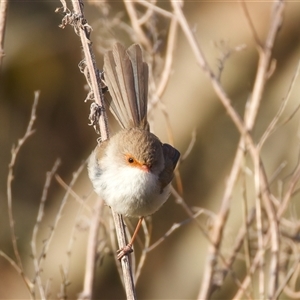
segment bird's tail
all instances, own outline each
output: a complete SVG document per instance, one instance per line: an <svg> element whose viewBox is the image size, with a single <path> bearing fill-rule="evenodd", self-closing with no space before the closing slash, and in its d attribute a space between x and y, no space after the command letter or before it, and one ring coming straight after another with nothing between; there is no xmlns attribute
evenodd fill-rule
<svg viewBox="0 0 300 300"><path fill-rule="evenodd" d="M109 105L113 114L123 128L139 127L145 129L149 129L147 118L148 86L148 65L143 60L141 47L135 43L126 50L120 43L116 43L113 47L113 50L106 53L104 57L104 74L105 82L109 90L112 99Z"/></svg>

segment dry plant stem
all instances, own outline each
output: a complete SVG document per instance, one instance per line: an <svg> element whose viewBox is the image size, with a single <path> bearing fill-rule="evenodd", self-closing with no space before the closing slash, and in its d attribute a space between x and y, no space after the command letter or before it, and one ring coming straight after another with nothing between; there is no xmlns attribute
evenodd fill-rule
<svg viewBox="0 0 300 300"><path fill-rule="evenodd" d="M261 199L261 195L256 192L255 202L256 212L256 219L257 235L258 249L262 254L260 255L259 270L258 274L259 278L258 281L259 293L259 297L260 299L264 299L264 293L265 295L264 286L264 255L265 251L264 246L264 238L262 222L262 214ZM260 180L258 170L256 165L254 175L254 183L255 189L257 192L260 188Z"/></svg>
<svg viewBox="0 0 300 300"><path fill-rule="evenodd" d="M276 217L279 221L287 207L288 202L289 202L294 191L296 187L296 185L300 178L300 164L299 164L294 172L293 176L291 180L288 188L280 207L278 209ZM257 252L252 262L252 264L250 268L249 269L247 276L245 277L241 287L237 292L233 299L241 299L244 293L251 281L251 278L260 262L262 253L261 251L257 251ZM267 245L270 239L273 229L271 226L267 234L264 239L264 247ZM277 298L278 294L277 289L273 297L275 299ZM272 272L277 271L275 270L270 268ZM274 274L271 273L270 280Z"/></svg>
<svg viewBox="0 0 300 300"><path fill-rule="evenodd" d="M173 59L173 55L175 48L176 39L178 30L178 25L177 18L173 17L171 20L170 25L168 37L167 47L166 51L164 68L160 77L159 84L156 90L156 92L158 99L161 97L164 92L170 77L170 75L172 68Z"/></svg>
<svg viewBox="0 0 300 300"><path fill-rule="evenodd" d="M213 243L210 247L210 258L205 269L203 283L199 295L199 299L206 299L209 297L213 283L213 276L221 242L224 227L229 213L232 191L239 173L241 162L244 156L243 152L246 144L244 138L248 142L249 150L254 161L256 178L256 194L260 196L260 183L263 182L263 188L267 189L267 181L259 158L259 154L248 132L252 130L260 103L266 80L267 80L272 50L275 38L282 22L282 16L284 5L282 1L278 1L274 3L273 16L268 35L264 46L259 52L259 58L258 69L251 99L248 106L245 118L245 126L241 119L232 106L230 100L227 96L220 83L209 67L189 26L180 6L179 2L172 0L172 6L184 33L185 34L196 57L197 61L211 81L212 85L232 120L242 135L237 152L230 175L227 181L222 203L212 234ZM278 250L278 239L277 224L270 198L266 193L263 197L266 210L271 207L271 210L268 215L273 234L272 243L272 252L275 253L272 267L276 267L278 262L277 256ZM275 275L271 279L269 285L269 297L275 293L276 280Z"/></svg>
<svg viewBox="0 0 300 300"><path fill-rule="evenodd" d="M262 47L262 44L260 40L254 25L251 18L245 2L245 0L240 0L241 5L244 13L246 17L247 22L250 28L250 30L256 43L259 47Z"/></svg>
<svg viewBox="0 0 300 300"><path fill-rule="evenodd" d="M291 83L289 86L288 91L282 102L282 103L278 111L266 130L262 136L260 140L258 145L259 149L261 149L264 143L270 135L275 130L275 126L276 126L287 104L291 94L297 78L298 78L300 67L300 61L299 61L295 72L291 81Z"/></svg>
<svg viewBox="0 0 300 300"><path fill-rule="evenodd" d="M70 193L70 191L75 183L78 177L74 176L73 177L69 185L69 188L64 196L62 200L59 208L56 214L55 219L52 226L51 227L49 236L44 240L43 246L40 254L39 261L39 268L42 269L42 264L48 251L55 233L58 226L59 221L62 219L63 210L67 203ZM36 224L34 228L34 233L39 231L39 225L41 221L39 218L41 217L38 214L38 218ZM42 210L38 213L43 217L44 200L42 198L40 210ZM44 192L45 194L45 189L48 187L46 186L45 185ZM59 164L59 161L57 161L56 164ZM34 239L32 243L35 243ZM33 234L33 238L35 237Z"/></svg>
<svg viewBox="0 0 300 300"><path fill-rule="evenodd" d="M23 279L24 280L27 287L29 291L30 297L30 299L36 299L33 295L32 290L34 289L34 285L30 280L28 277L26 277L23 271L14 260L5 253L4 252L0 250L0 256L2 256L18 273Z"/></svg>
<svg viewBox="0 0 300 300"><path fill-rule="evenodd" d="M81 23L77 28L81 40L86 64L89 73L90 83L94 97L95 102L103 109L99 121L99 125L102 141L108 139L109 135L107 123L107 117L104 108L104 101L101 88L101 81L95 60L91 42L89 39L90 29L86 22L85 24ZM85 275L83 295L88 299L92 299L92 284L94 275L96 256L96 249L94 246L98 238L100 210L96 211L102 204L102 200L98 198L95 208L93 218L91 222L93 224L90 229L88 246L91 246L91 249L88 249L87 254L88 255ZM121 260L127 299L135 299L135 294L134 285L132 277L132 271L129 263L128 256ZM113 217L115 222L116 230L120 248L123 248L126 244L125 232L121 216L118 215L112 211ZM72 0L72 4L75 15L79 17L81 21L85 21L83 9L83 1ZM65 7L65 3L63 0L62 3Z"/></svg>
<svg viewBox="0 0 300 300"><path fill-rule="evenodd" d="M181 27L187 39L196 58L196 60L199 65L203 70L206 75L210 80L215 91L226 110L229 115L240 132L244 135L248 135L248 132L245 127L241 118L234 109L231 104L231 100L229 99L217 78L209 67L195 37L192 32L184 15L181 6L182 2L174 0L170 0L173 7L175 16L176 16Z"/></svg>
<svg viewBox="0 0 300 300"><path fill-rule="evenodd" d="M241 286L233 298L234 299L243 299L243 295L247 289L248 286L251 282L252 277L258 266L260 262L262 253L259 251L258 250L252 262L251 266L248 270L248 273L243 282ZM268 242L268 240L270 239L266 238L266 242Z"/></svg>
<svg viewBox="0 0 300 300"><path fill-rule="evenodd" d="M263 93L265 84L268 78L269 68L271 61L272 52L276 36L282 24L284 6L285 8L284 1L278 0L274 2L273 7L272 18L269 31L267 36L266 41L262 48L258 48L259 50L259 57L258 68L253 89L253 91L249 105L246 111L245 122L248 130L252 130L255 122L257 113L259 108Z"/></svg>
<svg viewBox="0 0 300 300"><path fill-rule="evenodd" d="M4 43L5 33L6 21L8 2L8 0L1 0L0 3L0 68L1 70L2 62L3 58L5 54L4 49Z"/></svg>
<svg viewBox="0 0 300 300"><path fill-rule="evenodd" d="M31 242L31 247L33 259L33 263L35 272L35 277L34 282L36 282L39 290L41 299L45 299L46 300L46 295L41 275L42 271L41 266L41 261L46 253L42 253L40 257L38 254L37 247L37 236L40 224L41 224L44 214L44 209L48 194L48 192L52 179L58 168L60 164L60 160L57 160L54 165L51 171L47 173L45 185L44 186L42 195L37 216L37 218L33 231Z"/></svg>
<svg viewBox="0 0 300 300"><path fill-rule="evenodd" d="M104 109L105 105L104 104L104 100L101 87L101 80L96 63L91 41L89 40L90 30L87 24L82 24L77 27L80 37L83 49L85 59L89 74L90 82L95 102L102 108L102 112L99 119L99 124L101 139L105 140L109 138L107 123L107 117ZM83 0L72 0L72 4L74 12L80 19L83 23L85 20L83 9Z"/></svg>
<svg viewBox="0 0 300 300"><path fill-rule="evenodd" d="M174 16L173 14L157 6L156 5L145 0L138 0L135 2L137 2L142 5L148 8L150 8L157 13L167 18L173 18Z"/></svg>
<svg viewBox="0 0 300 300"><path fill-rule="evenodd" d="M145 248L144 252L149 252L156 248L156 247L166 240L166 238L172 234L173 232L192 221L204 212L202 209L198 209L200 210L194 214L193 217L194 218L189 218L179 223L174 223L168 231L160 238L154 243L150 246L146 247Z"/></svg>
<svg viewBox="0 0 300 300"><path fill-rule="evenodd" d="M235 261L238 254L243 244L244 239L245 240L248 240L248 228L251 224L253 221L255 217L255 211L254 209L249 213L248 218L245 222L245 226L240 228L240 229L235 240L235 242L232 249L232 252L228 257L226 261L226 265L228 271L232 266Z"/></svg>
<svg viewBox="0 0 300 300"><path fill-rule="evenodd" d="M87 205L81 198L79 210L76 218L75 219L75 224L73 227L70 240L67 251L67 256L68 258L66 267L61 266L60 269L62 278L61 289L60 296L59 294L60 299L67 299L67 287L70 283L68 280L68 276L70 265L70 260L73 243L75 239L75 235L76 223L78 220L78 215L82 212L83 208L87 209ZM77 171L73 173L73 177L71 182L67 185L56 173L55 177L58 183L60 183L62 187L66 187L66 193L64 197L65 200L70 195L74 197L75 192L72 189L79 176L84 169L86 165L86 162L83 162L80 166ZM75 199L79 198L79 197L76 193L75 198Z"/></svg>
<svg viewBox="0 0 300 300"><path fill-rule="evenodd" d="M128 256L124 256L121 260L123 275L123 281L126 293L127 299L136 299L135 289L134 285L134 281L131 269L131 265ZM113 215L114 221L115 227L116 225L116 230L119 247L123 247L121 246L122 244L124 248L127 245L126 236L122 233L125 232L124 223L122 216L115 213ZM130 269L130 272L126 271Z"/></svg>
<svg viewBox="0 0 300 300"><path fill-rule="evenodd" d="M31 282L26 276L24 272L23 266L19 252L17 242L17 237L15 231L15 223L13 215L13 211L12 202L13 202L12 195L12 187L11 187L14 176L13 171L18 154L21 148L28 138L34 133L33 126L36 119L36 110L39 96L39 92L35 92L34 101L32 108L31 113L30 119L25 133L23 137L19 139L17 145L12 148L11 155L11 160L8 167L7 188L7 196L8 210L9 224L11 233L11 237L13 249L14 254L16 258L16 263L18 267L21 271L22 278L31 294L32 289L33 287Z"/></svg>
<svg viewBox="0 0 300 300"><path fill-rule="evenodd" d="M148 8L141 18L139 20L139 24L142 25L147 23L150 19L153 14L153 9L152 7L148 7ZM156 0L152 2L154 2L155 5Z"/></svg>
<svg viewBox="0 0 300 300"><path fill-rule="evenodd" d="M249 237L250 239L249 233L249 229L248 231L249 226L254 218L255 214L253 213L250 215L254 217L252 219L251 217L251 222L247 222L248 216L249 216L248 203L247 194L247 190L246 185L247 187L246 178L246 174L247 173L243 172L242 181L242 187L243 207L243 214L244 212L243 221L244 227L241 228L244 229L245 233L242 240L243 242L244 249L245 255L245 263L247 270L250 266L251 262L250 250L250 246Z"/></svg>
<svg viewBox="0 0 300 300"><path fill-rule="evenodd" d="M141 273L142 268L144 265L146 258L147 251L142 251L142 253L136 270L135 275L135 284L136 284L138 280ZM151 235L148 229L146 222L144 221L142 224L144 235L145 237L144 250L148 248L149 248L151 239Z"/></svg>
<svg viewBox="0 0 300 300"><path fill-rule="evenodd" d="M92 209L87 204L76 192L69 188L71 187L66 183L64 181L57 173L55 176L56 181L77 201L80 205L84 207L84 208L88 213L92 213ZM81 172L81 166L79 170L75 173L77 174L77 172ZM86 163L85 161L84 166Z"/></svg>
<svg viewBox="0 0 300 300"><path fill-rule="evenodd" d="M294 191L295 191L296 186L300 179L300 162L294 172L292 177L290 181L285 195L280 206L277 211L277 218L279 221L283 214L286 210L290 201Z"/></svg>
<svg viewBox="0 0 300 300"><path fill-rule="evenodd" d="M274 1L273 8L272 18L269 31L265 43L262 48L259 48L259 57L258 68L252 95L249 105L246 111L245 122L248 130L252 130L254 125L264 89L268 76L272 52L276 36L282 24L283 14L284 8L285 6L283 1ZM261 226L261 217L259 213L261 202L259 195L262 194L263 203L269 220L271 236L271 250L270 273L268 284L268 299L274 299L278 283L278 257L279 247L278 224L276 215L269 192L267 181L262 179L266 178L259 157L259 149L253 158L254 166L254 173L256 193L256 202L258 226ZM260 265L260 296L265 298L264 285L263 256L261 256ZM264 252L262 233L262 228L259 235L259 241L260 251Z"/></svg>
<svg viewBox="0 0 300 300"><path fill-rule="evenodd" d="M92 295L94 280L95 263L96 259L98 242L98 235L100 220L101 220L102 210L104 205L104 201L100 198L98 198L93 209L93 213L91 219L88 241L86 259L86 266L83 291L80 295L78 299L92 299Z"/></svg>
<svg viewBox="0 0 300 300"><path fill-rule="evenodd" d="M152 48L152 47L149 41L142 28L136 12L134 1L123 1L130 19L133 30L137 37L137 39L136 40L143 45L149 53Z"/></svg>
<svg viewBox="0 0 300 300"><path fill-rule="evenodd" d="M42 248L39 254L37 252L36 240L39 229L40 224L44 215L44 208L47 197L48 190L51 178L53 177L60 162L57 160L52 170L48 176L46 182L44 186L43 193L39 209L36 223L33 230L33 234L31 244L33 255L34 266L36 274L35 275L35 280L40 291L41 298L46 299L47 291L47 285L43 284L42 279L40 275L43 269L42 265L45 259L57 228L58 224L62 217L63 210L66 205L72 188L77 180L79 175L83 168L83 164L76 173L73 174L73 177L63 198L53 224L51 227L49 236L44 240Z"/></svg>
<svg viewBox="0 0 300 300"><path fill-rule="evenodd" d="M276 299L279 297L283 290L289 289L288 284L288 283L294 274L296 269L299 268L300 259L299 255L298 257L294 262L292 266L290 266L287 274L283 281L281 283L276 292ZM293 298L295 299L299 299L300 297L300 292L297 293L295 291L293 295L290 295L290 297L294 296L297 296ZM296 295L294 294L296 293Z"/></svg>

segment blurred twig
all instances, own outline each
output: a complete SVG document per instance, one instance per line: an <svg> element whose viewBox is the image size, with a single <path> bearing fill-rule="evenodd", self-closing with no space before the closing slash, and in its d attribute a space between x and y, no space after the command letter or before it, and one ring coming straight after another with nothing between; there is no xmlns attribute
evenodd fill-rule
<svg viewBox="0 0 300 300"><path fill-rule="evenodd" d="M135 42L137 42L137 41L149 52L151 51L152 47L147 37L142 28L142 22L141 24L139 17L138 19L137 11L135 7L135 3L132 1L123 1L130 19L132 27L134 31L133 31L136 37L135 38Z"/></svg>
<svg viewBox="0 0 300 300"><path fill-rule="evenodd" d="M246 145L248 146L254 163L254 174L257 204L257 209L260 210L261 197L267 212L272 230L272 254L271 267L273 276L269 279L269 288L268 295L274 295L276 290L277 276L276 270L278 262L277 258L278 252L278 236L277 223L276 219L268 191L268 183L263 168L259 153L254 144L249 133L253 128L264 89L265 83L269 76L269 68L274 40L282 22L282 16L284 5L282 1L278 1L274 2L272 19L264 46L259 48L259 59L256 78L251 99L249 102L245 115L245 124L235 110L219 81L210 68L190 28L182 10L181 3L177 1L171 1L175 14L200 66L204 72L209 78L214 89L229 115L241 134L241 138L231 172L227 182L220 210L213 229L212 238L213 243L210 246L210 259L207 263L204 273L204 277L199 295L200 300L208 298L212 291L214 284L213 276L215 272L215 267L224 228L229 213L230 205L230 201L235 183L240 170L241 163ZM259 211L257 211L257 219L260 219ZM261 265L263 256L259 256ZM263 251L262 247L259 251Z"/></svg>
<svg viewBox="0 0 300 300"><path fill-rule="evenodd" d="M17 243L17 238L15 230L15 223L13 215L12 186L12 182L14 178L14 173L13 173L17 157L21 148L29 137L34 133L33 125L34 125L36 118L36 111L39 97L39 93L37 90L34 95L34 102L32 107L30 119L25 133L22 138L18 140L17 146L13 146L11 153L11 160L9 164L7 180L7 195L8 211L9 223L11 234L11 238L13 249L14 254L16 259L16 264L24 281L30 292L31 297L32 295L32 290L33 286L31 282L25 274Z"/></svg>
<svg viewBox="0 0 300 300"><path fill-rule="evenodd" d="M281 105L277 113L262 136L258 144L258 147L261 149L264 143L271 134L272 133L277 129L276 125L278 124L278 121L282 114L287 104L294 86L297 78L298 78L300 67L300 62L299 60L297 67L290 84L286 95L283 100Z"/></svg>
<svg viewBox="0 0 300 300"><path fill-rule="evenodd" d="M246 19L255 42L257 46L262 47L262 44L259 37L252 20L249 13L248 9L246 5L246 1L244 0L240 0L241 6L245 15Z"/></svg>
<svg viewBox="0 0 300 300"><path fill-rule="evenodd" d="M8 0L1 0L0 3L0 68L1 70L2 62L3 58L5 54L4 49L4 43L5 33L7 14Z"/></svg>
<svg viewBox="0 0 300 300"><path fill-rule="evenodd" d="M42 264L42 260L46 257L47 249L46 245L50 245L51 238L48 239L44 244L43 250L42 250L40 255L38 255L37 246L37 236L39 229L41 223L44 215L45 204L47 199L49 187L53 177L57 170L60 164L60 160L57 160L54 165L51 171L47 173L46 180L44 187L43 192L40 203L36 222L33 231L31 242L31 248L32 252L35 275L34 282L36 282L39 290L41 299L46 300L46 294L41 275L42 271L41 264ZM52 228L52 233L54 233L55 227Z"/></svg>

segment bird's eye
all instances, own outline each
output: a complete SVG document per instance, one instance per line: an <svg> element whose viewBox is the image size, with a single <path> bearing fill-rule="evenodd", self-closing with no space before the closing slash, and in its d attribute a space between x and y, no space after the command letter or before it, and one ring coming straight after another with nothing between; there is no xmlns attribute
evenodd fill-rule
<svg viewBox="0 0 300 300"><path fill-rule="evenodd" d="M135 160L131 157L129 157L128 160L129 163L133 163L134 161Z"/></svg>

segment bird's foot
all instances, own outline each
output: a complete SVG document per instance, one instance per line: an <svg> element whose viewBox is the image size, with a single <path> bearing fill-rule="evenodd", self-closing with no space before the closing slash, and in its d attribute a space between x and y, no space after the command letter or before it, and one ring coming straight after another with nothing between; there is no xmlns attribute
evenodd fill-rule
<svg viewBox="0 0 300 300"><path fill-rule="evenodd" d="M127 245L121 249L117 250L117 259L120 260L126 255L127 255L133 252L132 246L133 245L129 244Z"/></svg>

